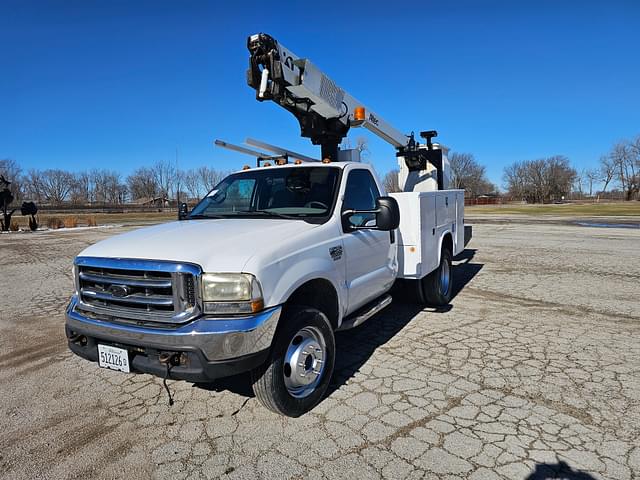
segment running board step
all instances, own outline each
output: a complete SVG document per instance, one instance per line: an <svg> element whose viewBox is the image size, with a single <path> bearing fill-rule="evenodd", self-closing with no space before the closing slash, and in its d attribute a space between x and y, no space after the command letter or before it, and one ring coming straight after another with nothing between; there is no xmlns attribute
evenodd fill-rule
<svg viewBox="0 0 640 480"><path fill-rule="evenodd" d="M360 325L389 305L392 301L392 296L387 294L382 296L361 308L348 317L344 319L341 325L338 329L338 331L348 330L356 327Z"/></svg>

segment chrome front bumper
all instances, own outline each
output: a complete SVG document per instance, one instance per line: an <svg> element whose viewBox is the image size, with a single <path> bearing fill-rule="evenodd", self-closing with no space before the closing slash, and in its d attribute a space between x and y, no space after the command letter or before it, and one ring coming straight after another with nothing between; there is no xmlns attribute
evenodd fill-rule
<svg viewBox="0 0 640 480"><path fill-rule="evenodd" d="M74 295L66 311L66 330L77 334L122 344L154 348L160 350L200 350L208 362L219 362L230 360L264 351L271 346L281 312L282 306L273 307L250 316L224 318L202 317L187 324L173 328L154 328L113 323L88 317L76 308L77 299Z"/></svg>

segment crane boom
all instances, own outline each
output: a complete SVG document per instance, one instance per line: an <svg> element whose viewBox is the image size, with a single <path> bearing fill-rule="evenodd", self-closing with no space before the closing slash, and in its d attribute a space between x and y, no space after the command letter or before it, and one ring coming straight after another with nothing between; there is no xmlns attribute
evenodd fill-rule
<svg viewBox="0 0 640 480"><path fill-rule="evenodd" d="M258 101L272 100L291 112L299 120L303 136L310 138L314 144L319 144L323 149L322 157L336 160L338 145L346 135L350 127L363 126L390 143L396 148L406 147L410 139L338 86L309 60L301 58L268 35L261 33L248 38L248 48L251 54L248 75L248 84L256 90L256 97ZM356 108L364 108L367 117L355 118Z"/></svg>
<svg viewBox="0 0 640 480"><path fill-rule="evenodd" d="M298 56L267 34L259 33L248 37L247 44L250 54L247 82L256 92L257 101L273 101L293 114L299 122L302 136L310 138L313 144L321 146L321 159L339 160L339 146L351 127L364 127L394 147L401 171L413 172L437 170L437 189L444 189L443 173L444 167L443 152L432 144L431 139L438 134L434 131L420 132L421 136L426 139L426 144L416 143L413 133L405 135L338 86L309 60Z"/></svg>

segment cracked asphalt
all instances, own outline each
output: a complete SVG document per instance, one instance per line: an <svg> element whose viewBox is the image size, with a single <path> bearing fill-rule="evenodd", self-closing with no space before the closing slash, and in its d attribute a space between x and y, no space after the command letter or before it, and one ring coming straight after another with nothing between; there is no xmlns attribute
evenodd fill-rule
<svg viewBox="0 0 640 480"><path fill-rule="evenodd" d="M160 378L108 371L72 355L65 346L63 313L71 291L71 260L82 248L123 229L102 229L0 235L0 394L0 477L10 479L41 478L226 478L330 478L547 479L640 479L640 229L594 228L546 224L481 223L474 227L474 239L455 266L457 296L441 312L397 302L357 329L337 335L337 368L327 398L312 412L298 419L282 418L264 409L251 394L245 377L237 377L206 386L169 381L176 403L170 408Z"/></svg>

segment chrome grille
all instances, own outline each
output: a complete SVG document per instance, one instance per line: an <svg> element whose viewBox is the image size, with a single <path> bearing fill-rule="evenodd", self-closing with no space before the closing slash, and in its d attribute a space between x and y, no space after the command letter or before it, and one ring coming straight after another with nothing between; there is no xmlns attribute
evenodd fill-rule
<svg viewBox="0 0 640 480"><path fill-rule="evenodd" d="M194 265L173 262L83 257L77 257L76 262L76 288L78 295L80 308L112 319L137 320L145 322L183 323L193 318L199 313L196 298L196 287L200 269Z"/></svg>

